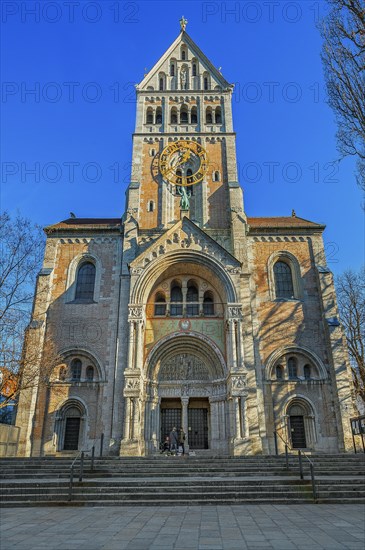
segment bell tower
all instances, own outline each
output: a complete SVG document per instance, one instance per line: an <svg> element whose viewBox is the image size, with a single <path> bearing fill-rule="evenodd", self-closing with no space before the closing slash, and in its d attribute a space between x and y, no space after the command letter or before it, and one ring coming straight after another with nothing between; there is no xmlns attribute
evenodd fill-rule
<svg viewBox="0 0 365 550"><path fill-rule="evenodd" d="M233 87L212 64L186 32L186 20L183 16L180 22L181 31L175 41L136 87L137 101L136 126L133 136L132 176L128 192L128 210L133 213L140 230L163 232L177 222L183 214L214 238L218 235L227 235L226 247L234 254L233 230L239 216L240 225L246 222L243 206L242 190L238 184L235 139L232 117L232 97ZM166 147L175 143L181 148L184 142L193 142L202 149L207 160L207 167L200 181L186 186L185 190L163 172L161 165L161 156ZM179 170L177 166L174 176L190 176L194 170Z"/></svg>

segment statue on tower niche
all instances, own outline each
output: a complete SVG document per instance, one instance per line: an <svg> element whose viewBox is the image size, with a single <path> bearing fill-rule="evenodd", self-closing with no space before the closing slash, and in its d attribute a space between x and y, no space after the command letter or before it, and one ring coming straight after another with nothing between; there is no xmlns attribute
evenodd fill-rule
<svg viewBox="0 0 365 550"><path fill-rule="evenodd" d="M182 16L182 17L179 22L180 22L181 31L183 31L184 32L188 23L188 20L183 17L185 16Z"/></svg>
<svg viewBox="0 0 365 550"><path fill-rule="evenodd" d="M184 90L185 90L187 86L186 87L187 79L187 71L185 67L184 66L181 68L180 75L181 89Z"/></svg>
<svg viewBox="0 0 365 550"><path fill-rule="evenodd" d="M186 186L178 186L177 189L178 194L181 196L180 205L181 210L184 211L188 211L190 207L190 203L189 200L191 196L191 192L186 189Z"/></svg>

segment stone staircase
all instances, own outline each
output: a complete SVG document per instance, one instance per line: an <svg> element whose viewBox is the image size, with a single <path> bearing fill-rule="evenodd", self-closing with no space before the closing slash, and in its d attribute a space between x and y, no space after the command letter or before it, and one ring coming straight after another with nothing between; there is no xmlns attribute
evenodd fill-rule
<svg viewBox="0 0 365 550"><path fill-rule="evenodd" d="M69 480L72 458L25 458L0 459L1 506L81 505L92 506L123 505L176 505L209 504L262 504L266 503L285 504L310 503L314 501L308 461L303 457L304 480L300 480L298 459L296 455L289 455L289 470L286 470L285 456L250 456L239 458L178 457L161 455L149 458L111 458L95 459L94 472L90 470L91 462L89 458L85 459L83 482L78 481L79 461L75 470L74 482L70 501ZM356 454L328 455L311 455L315 468L317 501L328 503L365 503L365 455Z"/></svg>

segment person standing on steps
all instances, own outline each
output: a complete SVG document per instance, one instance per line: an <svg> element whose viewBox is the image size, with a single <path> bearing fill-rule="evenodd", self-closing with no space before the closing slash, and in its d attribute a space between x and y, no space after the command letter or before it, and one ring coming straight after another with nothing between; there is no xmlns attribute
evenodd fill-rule
<svg viewBox="0 0 365 550"><path fill-rule="evenodd" d="M169 435L170 441L170 452L174 452L176 453L178 449L178 438L179 440L178 433L176 427L173 427L172 431L170 433L170 437Z"/></svg>
<svg viewBox="0 0 365 550"><path fill-rule="evenodd" d="M181 426L179 433L179 448L181 445L182 449L182 454L185 455L185 442L186 436L184 431L182 427Z"/></svg>

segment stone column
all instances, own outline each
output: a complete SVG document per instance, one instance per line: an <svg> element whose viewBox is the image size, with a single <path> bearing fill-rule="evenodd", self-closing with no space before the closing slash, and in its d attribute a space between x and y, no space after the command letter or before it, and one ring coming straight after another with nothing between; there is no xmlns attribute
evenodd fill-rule
<svg viewBox="0 0 365 550"><path fill-rule="evenodd" d="M239 319L237 322L237 362L238 368L243 368L244 366L244 351L243 346L242 327L242 323Z"/></svg>
<svg viewBox="0 0 365 550"><path fill-rule="evenodd" d="M241 424L240 403L240 397L236 396L233 398L234 402L235 422L235 438L238 439L242 439L242 428Z"/></svg>
<svg viewBox="0 0 365 550"><path fill-rule="evenodd" d="M219 402L219 431L220 439L222 440L226 440L226 408L225 401L223 400Z"/></svg>
<svg viewBox="0 0 365 550"><path fill-rule="evenodd" d="M210 409L210 419L211 435L210 439L211 445L211 449L219 451L221 444L220 446L219 421L219 412L220 397L209 397Z"/></svg>
<svg viewBox="0 0 365 550"><path fill-rule="evenodd" d="M144 325L143 320L138 320L136 323L136 346L135 344L136 352L136 359L134 367L142 371L143 363L143 333Z"/></svg>
<svg viewBox="0 0 365 550"><path fill-rule="evenodd" d="M181 397L182 411L182 426L184 431L186 435L185 444L185 451L186 453L189 449L188 432L188 409L189 397Z"/></svg>
<svg viewBox="0 0 365 550"><path fill-rule="evenodd" d="M131 438L131 405L130 401L131 401L129 397L128 397L126 398L125 399L125 418L124 427L125 425L124 438L126 440L130 440Z"/></svg>
<svg viewBox="0 0 365 550"><path fill-rule="evenodd" d="M133 369L134 367L134 358L135 336L135 325L134 321L130 320L129 321L129 332L128 351L128 355L127 368L129 369Z"/></svg>
<svg viewBox="0 0 365 550"><path fill-rule="evenodd" d="M236 335L236 321L231 319L229 322L229 327L230 345L232 352L232 363L231 365L233 370L237 370L237 356Z"/></svg>

